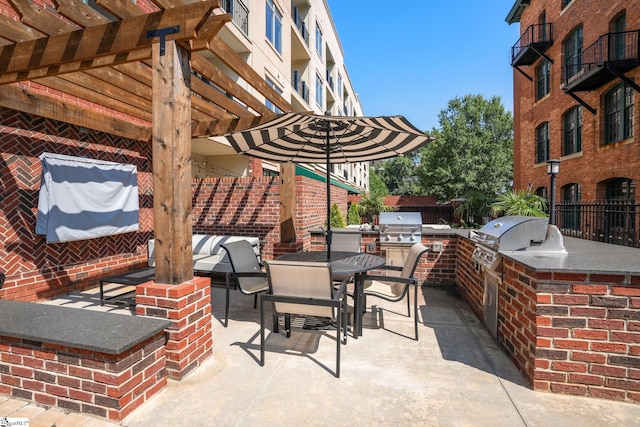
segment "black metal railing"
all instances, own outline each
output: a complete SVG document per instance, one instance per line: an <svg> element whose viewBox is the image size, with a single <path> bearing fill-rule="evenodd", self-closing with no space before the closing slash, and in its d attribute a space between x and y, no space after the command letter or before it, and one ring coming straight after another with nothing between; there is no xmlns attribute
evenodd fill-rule
<svg viewBox="0 0 640 427"><path fill-rule="evenodd" d="M530 25L524 32L518 41L511 47L511 64L516 65L521 57L531 48L535 48L539 52L533 52L530 60L524 60L528 64L533 63L533 59L538 57L540 51L543 51L551 45L553 41L552 32L552 23L546 23L544 24L538 24Z"/></svg>
<svg viewBox="0 0 640 427"><path fill-rule="evenodd" d="M581 54L577 55L571 60L567 62L563 68L563 80L565 85L582 76L587 75L594 70L599 70L603 68L607 65L614 67L636 62L640 59L640 47L639 40L640 30L612 33L608 33L598 38L598 40L583 50Z"/></svg>
<svg viewBox="0 0 640 427"><path fill-rule="evenodd" d="M249 10L247 6L240 0L220 0L220 7L226 12L232 15L232 20L237 27L246 35L248 36L249 28Z"/></svg>
<svg viewBox="0 0 640 427"><path fill-rule="evenodd" d="M292 86L297 93L303 98L305 102L309 103L309 88L306 82L300 78L299 74L295 69L292 74Z"/></svg>
<svg viewBox="0 0 640 427"><path fill-rule="evenodd" d="M293 18L295 25L298 30L299 33L307 46L309 46L309 32L306 26L306 24L299 15L293 14Z"/></svg>
<svg viewBox="0 0 640 427"><path fill-rule="evenodd" d="M578 238L640 248L640 205L634 201L598 201L577 203L569 202L561 202L556 204L556 222L563 235Z"/></svg>

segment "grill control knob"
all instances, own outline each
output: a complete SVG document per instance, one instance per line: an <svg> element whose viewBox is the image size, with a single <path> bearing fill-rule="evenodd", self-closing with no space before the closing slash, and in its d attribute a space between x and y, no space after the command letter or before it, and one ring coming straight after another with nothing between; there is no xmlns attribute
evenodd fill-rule
<svg viewBox="0 0 640 427"><path fill-rule="evenodd" d="M398 241L402 241L403 239L402 235L398 235L397 239Z"/></svg>
<svg viewBox="0 0 640 427"><path fill-rule="evenodd" d="M389 241L390 240L390 236L388 233L385 238L386 241Z"/></svg>
<svg viewBox="0 0 640 427"><path fill-rule="evenodd" d="M413 235L412 234L409 240L412 241L416 240L415 239L415 236Z"/></svg>

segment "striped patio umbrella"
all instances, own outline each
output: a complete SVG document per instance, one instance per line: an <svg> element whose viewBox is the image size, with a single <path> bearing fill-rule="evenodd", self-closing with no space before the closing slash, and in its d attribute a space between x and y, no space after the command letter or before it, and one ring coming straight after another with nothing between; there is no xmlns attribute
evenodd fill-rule
<svg viewBox="0 0 640 427"><path fill-rule="evenodd" d="M404 116L355 117L320 115L301 113L285 113L263 124L238 132L225 135L226 139L238 153L266 160L278 162L326 164L327 178L327 219L328 229L326 235L328 256L330 260L331 235L330 218L330 164L380 160L406 154L419 148L433 139L416 128Z"/></svg>

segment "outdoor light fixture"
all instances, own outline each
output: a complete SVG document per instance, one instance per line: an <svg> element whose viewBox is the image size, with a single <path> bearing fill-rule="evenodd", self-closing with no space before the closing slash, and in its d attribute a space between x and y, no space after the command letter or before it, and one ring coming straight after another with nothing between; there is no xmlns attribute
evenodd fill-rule
<svg viewBox="0 0 640 427"><path fill-rule="evenodd" d="M556 191L556 175L559 173L561 161L556 159L551 159L547 161L547 171L550 176L550 189L549 204L550 218L549 223L556 226L556 217L555 213L556 197L555 195Z"/></svg>

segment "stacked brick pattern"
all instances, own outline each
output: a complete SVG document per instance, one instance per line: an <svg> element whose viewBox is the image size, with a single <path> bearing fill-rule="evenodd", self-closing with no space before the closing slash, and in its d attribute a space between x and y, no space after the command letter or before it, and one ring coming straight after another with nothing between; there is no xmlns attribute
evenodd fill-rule
<svg viewBox="0 0 640 427"><path fill-rule="evenodd" d="M54 406L74 412L85 413L120 421L165 386L167 381L167 373L165 369L165 334L161 332L119 355L112 355L80 349L7 337L0 337L0 393L32 401L43 405Z"/></svg>
<svg viewBox="0 0 640 427"><path fill-rule="evenodd" d="M554 274L549 277L537 277L537 326L538 332L536 354L534 384L535 389L640 403L640 277L628 277L611 275L591 274L584 275ZM526 282L530 277L523 277Z"/></svg>
<svg viewBox="0 0 640 427"><path fill-rule="evenodd" d="M627 275L583 274L535 272L518 263L505 259L503 263L503 281L500 285L498 300L498 341L535 390L586 396L636 403L640 402L640 277ZM462 294L478 317L483 318L483 289L482 274L471 259L474 243L468 239L458 238L457 281Z"/></svg>
<svg viewBox="0 0 640 427"><path fill-rule="evenodd" d="M196 277L190 281L177 285L161 284L150 282L136 286L136 315L161 318L171 321L172 325L167 329L168 335L168 341L166 345L167 371L170 379L180 380L200 365L212 352L210 278Z"/></svg>

